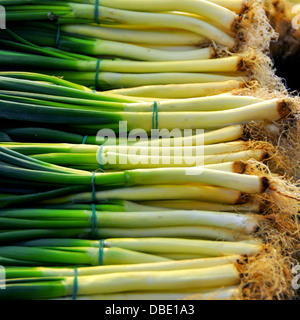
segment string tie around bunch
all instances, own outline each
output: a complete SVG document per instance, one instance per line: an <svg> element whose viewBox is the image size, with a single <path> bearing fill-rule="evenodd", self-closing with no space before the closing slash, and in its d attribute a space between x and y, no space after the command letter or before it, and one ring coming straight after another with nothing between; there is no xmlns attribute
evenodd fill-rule
<svg viewBox="0 0 300 320"><path fill-rule="evenodd" d="M83 141L82 139L82 144L86 144L88 137L88 135L84 136Z"/></svg>
<svg viewBox="0 0 300 320"><path fill-rule="evenodd" d="M73 289L72 300L76 300L77 299L78 287L78 269L76 268L74 268L74 276Z"/></svg>
<svg viewBox="0 0 300 320"><path fill-rule="evenodd" d="M92 187L92 202L91 206L92 210L92 239L96 239L97 237L97 219L96 204L97 198L96 200L96 195L95 178L95 172L93 172L92 175L91 183Z"/></svg>
<svg viewBox="0 0 300 320"><path fill-rule="evenodd" d="M101 23L99 21L99 0L96 0L95 3L95 8L94 13L95 23L97 24Z"/></svg>
<svg viewBox="0 0 300 320"><path fill-rule="evenodd" d="M153 107L152 123L152 129L158 129L158 104L155 100Z"/></svg>
<svg viewBox="0 0 300 320"><path fill-rule="evenodd" d="M60 25L57 25L57 29L56 38L55 47L58 48L59 46L60 39L61 35L61 29Z"/></svg>
<svg viewBox="0 0 300 320"><path fill-rule="evenodd" d="M104 248L105 240L103 239L102 238L99 242L99 258L98 263L99 261L99 266L102 266L103 262Z"/></svg>
<svg viewBox="0 0 300 320"><path fill-rule="evenodd" d="M93 90L93 94L94 93L98 92L96 91L98 87L99 76L100 64L102 59L101 58L97 60L96 66L95 81L95 90Z"/></svg>

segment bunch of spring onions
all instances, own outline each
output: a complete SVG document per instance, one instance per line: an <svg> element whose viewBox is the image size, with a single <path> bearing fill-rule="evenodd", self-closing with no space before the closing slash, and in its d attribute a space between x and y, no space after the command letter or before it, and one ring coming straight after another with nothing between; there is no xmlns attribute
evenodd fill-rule
<svg viewBox="0 0 300 320"><path fill-rule="evenodd" d="M1 100L0 118L4 120L12 120L22 122L28 125L33 123L41 125L48 124L64 126L68 125L71 129L82 128L98 130L102 128L118 130L120 122L126 122L128 130L141 129L145 132L151 132L152 129L166 129L171 131L175 128L182 130L189 129L197 129L200 127L205 130L214 130L235 124L241 124L248 123L252 121L278 121L285 117L288 113L288 109L284 101L279 99L268 100L263 102L238 108L226 110L209 112L202 111L187 113L187 111L169 112L136 112L131 110L124 111L108 110L92 110L88 107L83 109L66 106L54 107L51 103L43 102L41 106L33 101L30 103L23 103L12 101L3 97ZM157 119L156 124L153 125L153 113ZM105 101L107 107L110 104Z"/></svg>
<svg viewBox="0 0 300 320"><path fill-rule="evenodd" d="M9 247L0 247L1 260L6 266L6 290L1 291L0 299L46 299L68 297L75 299L111 299L123 297L128 299L136 297L136 290L140 295L139 299L173 299L197 294L199 298L212 298L216 295L221 299L237 298L241 293L239 287L241 271L236 261L243 260L242 255L247 254L253 254L263 249L260 243L208 241L197 240L158 238L132 238L118 239L114 238L101 241L49 239L21 242ZM60 269L48 267L60 265ZM74 263L78 268L71 267Z"/></svg>
<svg viewBox="0 0 300 320"><path fill-rule="evenodd" d="M125 139L121 136L111 140L103 140L95 131L89 130L90 135L85 135L78 133L72 133L64 131L63 128L60 130L48 128L32 127L24 127L14 128L10 126L2 128L1 137L3 137L1 146L14 150L27 155L50 153L56 153L60 152L65 153L92 153L96 151L97 146L105 144L107 146L124 147L125 145L139 149L143 147L151 148L151 141L155 141L155 147L159 148L163 146L166 140L161 140L165 137L163 134L160 140L154 136L153 139L144 139L141 141L136 141L136 139ZM174 135L174 137L166 136L170 148L183 146L190 147L198 147L230 142L242 139L247 133L246 128L242 125L233 125L224 128L185 136ZM212 147L206 147L204 151L213 153ZM72 146L69 144L78 144ZM43 145L46 149L42 149Z"/></svg>
<svg viewBox="0 0 300 320"><path fill-rule="evenodd" d="M1 208L31 204L38 204L57 205L74 203L85 204L104 201L108 199L117 200L148 201L175 200L194 200L212 203L208 205L198 203L198 208L202 206L208 210L216 211L220 207L230 205L241 204L245 200L244 194L261 194L268 188L270 183L268 177L234 173L234 164L222 164L221 168L201 167L189 167L140 169L120 171L105 173L84 171L55 165L29 157L2 147L2 157L0 170L1 188ZM182 236L192 232L196 235L208 233L205 228L178 228L174 229L166 229L164 234L169 234ZM149 229L149 235L160 234L162 229L153 230ZM70 236L78 236L78 230L70 234ZM138 232L138 230L133 230L129 232ZM191 175L186 174L188 169ZM87 229L88 236L91 230ZM134 233L138 236L142 233Z"/></svg>
<svg viewBox="0 0 300 320"><path fill-rule="evenodd" d="M65 64L65 68L70 68L72 60L76 58L82 60L81 65L81 70L84 71L84 61L88 66L88 62L95 60L90 57L107 56L119 57L144 61L184 61L204 59L209 59L213 58L216 52L213 48L207 48L179 51L155 49L119 42L112 42L98 39L92 40L90 38L84 39L78 38L71 35L66 35L60 30L60 36L56 44L57 28L51 24L42 25L42 27L38 27L38 31L34 32L37 26L24 25L9 28L1 33L1 41L6 47L24 51L40 53L46 56L55 57L62 62L59 64ZM149 70L146 64L140 62L141 66L145 66L140 72ZM131 70L130 65L126 68L126 63L122 70L126 69L128 73ZM113 65L111 71L117 71L118 63L114 68ZM74 64L73 69L77 67L77 71L81 64ZM74 55L69 53L70 51L75 53ZM54 50L57 46L59 50ZM161 66L160 70L165 70ZM158 66L162 64L158 62Z"/></svg>
<svg viewBox="0 0 300 320"><path fill-rule="evenodd" d="M53 269L49 268L7 268L8 277L16 277L7 279L6 290L0 291L0 299L61 299L66 297L75 300L121 300L125 299L148 300L161 300L191 298L192 295L197 299L235 299L241 297L241 292L238 286L240 282L240 273L236 263L237 257L220 258L188 260L183 263L173 261L141 264L137 265L107 266L99 267L99 274L95 267L89 268L88 275L82 275L87 268L69 269L62 269L62 274L45 278L41 277L42 272L51 274ZM34 278L26 278L20 279L20 275L26 274L26 271L33 274ZM69 275L63 275L66 271Z"/></svg>
<svg viewBox="0 0 300 320"><path fill-rule="evenodd" d="M27 112L22 115L18 112L12 115L13 109L9 107L10 115L6 114L3 107L3 116L6 120L1 129L4 138L10 141L8 137L15 141L26 141L33 142L37 141L82 143L86 135L90 135L84 141L88 144L99 144L96 138L97 133L102 127L107 129L108 125L103 116L108 113L121 119L122 114L145 118L149 116L151 126L153 118L154 99L121 96L113 93L94 93L89 89L64 80L39 74L24 73L18 72L4 72L0 78L1 100L21 108L31 108L35 111L25 119ZM159 114L163 113L167 116L165 123L173 113L182 123L182 116L189 111L194 115L219 115L223 117L228 112L232 114L233 110L243 111L244 115L239 120L247 116L250 108L262 105L261 119L266 118L266 107L263 103L275 105L274 101L265 102L261 99L248 96L241 96L229 94L224 94L197 98L165 100L158 99L157 107L158 117L158 127L162 120ZM205 133L205 143L209 144L226 141L230 141L240 138L243 134L243 129L238 126L225 129L213 137L215 133ZM196 96L197 92L197 87L182 87L182 92L178 88L170 88L173 93L181 95L185 88L187 95ZM79 124L71 124L71 117L66 122L57 112L66 112L76 121L75 110L80 113ZM94 119L96 112L100 118L97 125L84 125L84 117L92 114ZM48 115L43 120L40 113L36 113L37 108ZM57 114L56 120L51 124L49 115ZM115 124L110 125L115 131L119 130L117 118ZM34 119L33 113L40 118ZM230 123L233 118L228 114ZM250 115L247 119L252 119ZM269 112L268 116L272 117ZM107 124L99 124L105 122Z"/></svg>
<svg viewBox="0 0 300 320"><path fill-rule="evenodd" d="M0 41L2 48L0 52L0 61L6 70L24 70L29 71L40 70L44 73L61 77L70 81L103 90L128 88L143 86L157 86L190 84L205 90L207 86L217 90L219 86L225 91L241 86L248 78L247 60L244 55L234 54L228 51L236 46L236 35L238 28L238 14L244 10L244 1L228 8L226 3L215 3L203 0L190 0L184 4L178 4L175 0L161 1L145 1L141 4L128 1L118 1L99 5L99 1L81 1L67 2L50 0L31 3L27 1L11 2L0 2L6 5L7 28L0 33Z"/></svg>
<svg viewBox="0 0 300 320"><path fill-rule="evenodd" d="M250 140L258 134L250 130L251 125L268 136L270 129L288 121L294 116L294 106L286 97L263 98L248 91L231 91L253 85L255 68L250 57L239 49L246 35L241 22L247 18L253 4L243 0L226 1L220 0L142 0L75 0L71 2L46 0L0 0L7 13L7 29L0 32L0 118L2 122L0 133L0 265L5 266L6 290L0 290L0 299L146 299L235 299L245 297L279 297L273 279L288 283L288 269L291 265L287 253L291 241L281 234L280 242L275 229L282 230L280 223L284 219L284 231L294 224L286 213L290 199L281 197L284 192L281 179L277 190L276 181L262 163L273 156L273 147L265 142ZM148 137L156 128L160 133L153 139Z"/></svg>
<svg viewBox="0 0 300 320"><path fill-rule="evenodd" d="M191 209L221 211L233 211L237 210L248 211L248 205L243 209L242 205L248 201L247 194L235 190L208 185L188 184L175 185L173 184L158 184L151 186L141 186L101 190L96 191L96 197L97 203L108 200L128 200L151 204L160 203L157 206L187 210ZM81 186L67 187L56 189L54 185L41 183L1 178L1 182L7 184L1 188L1 208L24 205L30 203L35 205L40 204L54 205L59 208L64 208L70 204L88 204L92 202L93 196L89 186ZM20 183L18 188L14 187L16 182ZM259 212L256 205L254 205L255 210ZM250 203L251 210L253 205Z"/></svg>
<svg viewBox="0 0 300 320"><path fill-rule="evenodd" d="M0 246L0 253L4 264L9 266L14 265L14 259L20 262L23 260L28 262L28 265L35 266L41 262L43 265L50 266L60 265L63 266L72 266L89 265L94 266L122 264L134 264L175 260L185 260L188 258L217 257L236 255L249 255L254 254L263 249L263 245L258 241L218 241L178 238L128 238L110 238L103 240L55 239L48 239L32 240L14 243L8 247L4 246Z"/></svg>
<svg viewBox="0 0 300 320"><path fill-rule="evenodd" d="M42 124L68 126L74 129L78 128L93 129L97 131L102 128L118 129L120 121L126 121L128 130L139 129L149 132L153 129L164 129L171 130L175 128L182 129L199 129L212 130L235 124L242 124L252 121L278 121L289 113L289 108L284 99L261 100L255 103L257 99L250 97L242 97L229 95L227 99L223 100L224 96L214 96L222 106L216 106L214 98L210 97L202 99L206 110L211 106L210 111L201 111L201 98L197 98L183 101L179 101L146 102L128 101L125 97L112 94L95 94L72 88L53 84L49 85L35 81L15 78L16 77L0 77L1 103L0 118L6 120L9 124L10 120L28 124ZM41 92L43 89L44 94L33 95L22 92L25 88L34 93ZM198 105L197 112L194 106L191 111L188 105ZM181 106L175 112L173 108L177 103ZM75 96L79 97L77 103L73 103ZM89 97L89 101L79 99L82 97ZM61 98L53 97L57 92ZM64 99L64 103L53 102ZM159 106L165 103L166 108ZM158 108L155 113L155 104ZM137 102L132 104L129 102Z"/></svg>
<svg viewBox="0 0 300 320"><path fill-rule="evenodd" d="M220 5L205 1L196 1L190 0L183 4L179 4L173 0L167 1L143 1L143 3L128 1L102 1L100 6L98 1L75 1L71 2L57 1L36 1L31 5L27 1L19 1L16 5L14 2L2 1L0 3L6 5L7 17L7 21L20 21L51 20L60 24L100 24L100 23L116 25L134 26L153 29L173 29L194 34L199 35L201 40L204 38L231 48L235 45L235 40L233 34L235 26L237 22L238 15L230 10ZM79 28L75 26L75 33ZM92 30L89 34L94 34Z"/></svg>
<svg viewBox="0 0 300 320"><path fill-rule="evenodd" d="M253 213L259 211L258 206L245 205L239 206L240 210L250 214L237 215L233 212L221 213L214 210L229 211L244 198L242 193L263 193L268 186L268 178L242 175L245 165L241 162L204 166L200 175L186 175L186 168L147 169L141 170L121 171L113 173L92 173L85 171L63 167L36 159L25 154L30 152L31 145L17 145L11 145L12 149L20 147L28 150L23 154L1 146L1 161L0 176L3 183L1 201L1 207L12 206L29 203L39 203L49 208L7 210L1 211L1 242L8 242L12 241L45 237L82 237L89 238L96 232L97 238L114 237L154 237L158 236L171 237L195 237L226 240L245 239L257 228L259 221L255 222ZM82 207L72 206L68 209L68 203L87 203L109 199L117 199L141 201L169 200L178 199L179 194L181 200L202 200L210 203L198 203L198 206L208 206L208 211L169 211L161 209L143 207L128 211L120 216L120 208L115 206L101 205L95 207L95 211L87 210L87 206ZM9 194L10 190L21 195ZM105 226L105 211L108 220ZM198 167L192 169L197 174ZM14 187L17 183L19 187L19 191ZM34 217L36 212L36 222Z"/></svg>
<svg viewBox="0 0 300 320"><path fill-rule="evenodd" d="M169 99L177 100L180 99L196 98L226 93L232 90L242 88L244 84L239 80L226 80L227 78L222 76L218 76L214 79L219 82L188 83L167 85L153 85L122 89L117 89L101 93L104 95L114 96L122 101L132 102L141 101L162 101ZM7 78L11 77L23 80L41 81L85 91L91 93L97 93L86 87L57 78L40 74L23 72L1 71L1 77ZM37 88L33 89L32 87L35 83L31 82L31 89L26 93L31 97L40 98L32 93L36 94L41 93ZM99 97L93 97L89 95L87 96L83 96L80 98L87 100L94 100ZM210 77L210 75L203 74L203 81L205 81L205 77ZM64 92L64 95L69 98L71 97ZM71 104L76 102L70 100ZM55 99L54 101L58 102L60 101ZM26 87L29 87L28 82Z"/></svg>
<svg viewBox="0 0 300 320"><path fill-rule="evenodd" d="M82 170L95 171L100 168L104 171L110 171L149 168L176 167L192 167L198 165L199 157L203 156L203 165L207 168L238 173L243 173L246 168L242 161L253 159L257 161L263 161L268 155L262 146L259 148L253 146L249 143L241 140L239 141L202 146L178 146L174 147L160 146L143 146L134 145L130 146L114 145L102 145L101 147L93 145L73 145L67 144L55 145L51 144L5 143L0 144L0 161L8 162L5 148L1 154L2 146L8 149L18 151L34 159L53 164Z"/></svg>
<svg viewBox="0 0 300 320"><path fill-rule="evenodd" d="M245 240L259 227L259 217L252 213L247 213L239 214L231 212L200 211L192 210L151 211L131 212L95 211L90 210L62 209L20 209L0 210L0 217L1 227L0 242L2 243L19 240L35 239L42 237L55 237L59 238L68 237L75 238L79 237L88 239L93 237L97 239L128 237L190 237L205 238L215 240L224 240L233 241L236 239Z"/></svg>
<svg viewBox="0 0 300 320"><path fill-rule="evenodd" d="M115 265L96 267L81 267L77 268L77 276L80 280L84 278L93 281L95 280L94 276L101 276L119 274L124 278L126 273L130 283L134 277L130 277L130 273L140 274L144 275L146 273L156 279L161 275L167 274L173 276L172 272L202 269L208 269L207 277L211 268L224 266L229 264L233 264L243 257L238 256L231 256L211 258L202 258L190 260L172 261L149 263L145 263L126 265ZM8 282L6 296L1 296L2 299L10 297L14 299L17 292L19 298L23 299L46 298L61 297L66 296L67 300L68 293L49 293L45 279L55 281L56 276L57 277L74 279L75 272L74 268L70 268L62 267L58 269L49 267L6 267L6 281ZM97 300L164 300L182 299L191 296L197 295L197 299L205 299L209 298L220 299L229 299L238 298L240 294L237 281L235 286L227 286L222 289L212 287L212 282L206 285L209 288L188 288L188 286L166 291L164 287L154 289L150 288L143 289L144 292L134 292L135 288L129 292L124 292L128 284L119 288L113 293L99 293L91 295L78 292L75 298L78 300L92 299ZM38 280L44 283L39 287L44 296L36 296L37 286L32 286L30 295L23 290L29 285L30 278L40 279ZM18 284L14 279L24 279L22 284ZM115 279L112 279L110 283L107 283L107 288L110 288ZM69 300L71 298L69 293Z"/></svg>
<svg viewBox="0 0 300 320"><path fill-rule="evenodd" d="M19 180L46 183L59 187L66 186L74 186L78 185L87 186L93 184L99 187L103 186L108 187L125 187L147 185L154 185L158 183L165 184L179 184L198 183L233 189L241 192L256 193L264 192L268 186L269 183L266 177L253 176L234 173L227 170L224 171L203 167L204 168L194 167L189 168L190 175L186 175L187 168L161 168L138 170L129 170L106 173L90 172L57 166L32 158L26 156L6 148L2 148L3 159L8 159L1 163L0 176Z"/></svg>
<svg viewBox="0 0 300 320"><path fill-rule="evenodd" d="M144 62L125 60L98 59L84 60L72 60L21 53L1 50L0 53L0 61L5 66L6 70L42 70L43 73L64 78L75 83L87 86L93 86L102 90L127 88L143 86L155 86L171 84L197 84L208 85L208 83L216 83L218 87L231 88L238 88L243 82L247 80L247 76L245 72L239 71L242 67L243 63L241 56L236 56L204 60L206 58L196 53L197 60L179 61L178 57L175 61L159 62ZM171 60L170 54L168 52L167 57Z"/></svg>

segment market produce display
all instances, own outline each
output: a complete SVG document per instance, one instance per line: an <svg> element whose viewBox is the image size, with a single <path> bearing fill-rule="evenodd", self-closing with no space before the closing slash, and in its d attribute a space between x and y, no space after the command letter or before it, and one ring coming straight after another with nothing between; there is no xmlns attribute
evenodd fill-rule
<svg viewBox="0 0 300 320"><path fill-rule="evenodd" d="M277 77L271 57L299 56L300 36L297 27L299 1L197 0L75 0L71 2L48 0L0 0L6 11L6 29L0 31L0 262L6 272L0 283L6 290L0 290L0 300L26 300L49 299L78 300L174 300L178 299L255 300L294 299L297 295L292 268L299 264L297 253L300 249L298 220L300 164L300 101L298 95L288 91L282 78Z"/></svg>

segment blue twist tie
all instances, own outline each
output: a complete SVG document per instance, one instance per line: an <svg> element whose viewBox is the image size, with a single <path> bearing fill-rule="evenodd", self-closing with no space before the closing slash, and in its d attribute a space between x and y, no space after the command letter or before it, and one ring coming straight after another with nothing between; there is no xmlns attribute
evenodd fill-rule
<svg viewBox="0 0 300 320"><path fill-rule="evenodd" d="M103 253L104 248L104 244L105 240L104 241L103 239L99 241L99 266L101 266L103 262L103 257L104 251Z"/></svg>
<svg viewBox="0 0 300 320"><path fill-rule="evenodd" d="M76 268L74 268L74 275L73 290L72 300L76 300L77 299L78 285L78 269Z"/></svg>
<svg viewBox="0 0 300 320"><path fill-rule="evenodd" d="M152 125L153 130L154 129L158 129L158 104L155 100L153 107Z"/></svg>
<svg viewBox="0 0 300 320"><path fill-rule="evenodd" d="M100 67L100 63L102 59L98 59L97 62L96 67L95 82L95 87L96 89L98 88L99 72ZM94 93L96 93L96 90L95 91Z"/></svg>
<svg viewBox="0 0 300 320"><path fill-rule="evenodd" d="M57 29L56 40L55 47L57 47L58 49L61 34L61 30L60 25L57 25Z"/></svg>
<svg viewBox="0 0 300 320"><path fill-rule="evenodd" d="M87 134L83 139L82 142L82 144L85 144L87 140L88 136Z"/></svg>
<svg viewBox="0 0 300 320"><path fill-rule="evenodd" d="M99 17L98 19L99 11L99 0L96 0L95 3L95 10L94 15L95 21L98 25L99 23Z"/></svg>
<svg viewBox="0 0 300 320"><path fill-rule="evenodd" d="M103 173L105 172L104 169L102 161L102 153L104 145L102 144L100 148L99 149L98 155L97 158L101 172Z"/></svg>

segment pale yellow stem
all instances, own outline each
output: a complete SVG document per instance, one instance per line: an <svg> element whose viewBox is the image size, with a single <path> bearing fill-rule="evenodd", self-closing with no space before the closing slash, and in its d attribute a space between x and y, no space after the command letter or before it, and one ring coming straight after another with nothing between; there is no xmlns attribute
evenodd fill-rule
<svg viewBox="0 0 300 320"><path fill-rule="evenodd" d="M241 13L244 8L246 4L246 1L244 0L208 0L209 2L214 3L218 5L226 8L237 13Z"/></svg>
<svg viewBox="0 0 300 320"><path fill-rule="evenodd" d="M110 199L136 201L170 200L191 200L204 201L222 204L229 204L233 205L242 202L242 196L241 192L233 190L197 184L192 185L166 185L146 186L142 186L101 191L96 193L96 198L98 201ZM91 201L91 193L82 193L44 201L44 202L49 204L68 203L85 203Z"/></svg>
<svg viewBox="0 0 300 320"><path fill-rule="evenodd" d="M159 156L165 156L169 155L173 157L174 156L180 154L184 152L189 155L196 156L198 152L202 152L206 155L215 155L225 153L230 153L242 151L247 150L250 146L244 141L240 140L240 141L216 144L204 146L186 146L178 147L180 146L173 147L166 144L162 147L141 146L135 145L131 146L113 145L104 146L102 152L105 153L107 152L123 154L148 155L153 154ZM71 150L76 150L76 145L74 145L74 149ZM97 152L97 149L92 151ZM75 151L72 153L76 153Z"/></svg>
<svg viewBox="0 0 300 320"><path fill-rule="evenodd" d="M176 28L191 31L214 41L219 44L232 48L235 44L235 39L223 31L204 21L195 18L182 16L166 13L151 13L139 12L115 9L100 6L98 16L99 20L110 20L124 23L122 24L143 25L164 27L171 28ZM94 19L95 9L94 5L87 5L71 3L69 4L73 11L73 16L80 18Z"/></svg>
<svg viewBox="0 0 300 320"><path fill-rule="evenodd" d="M164 30L151 30L129 29L129 25L125 30L125 28L104 26L102 25L87 25L82 24L78 25L64 25L60 29L68 33L84 36L102 39L131 43L147 44L168 45L199 45L204 41L204 37L192 32L180 30L172 30L172 32Z"/></svg>
<svg viewBox="0 0 300 320"><path fill-rule="evenodd" d="M97 233L100 238L136 238L140 237L147 238L159 237L160 238L181 238L204 239L212 240L233 241L237 241L248 240L249 236L241 232L224 228L217 227L201 226L177 226L173 227L168 227L146 228L99 228Z"/></svg>
<svg viewBox="0 0 300 320"><path fill-rule="evenodd" d="M109 247L117 247L145 253L175 253L196 254L200 254L216 256L241 255L250 254L254 254L260 251L262 247L258 244L243 242L216 241L200 240L157 238L151 238L145 239L141 238L127 239L120 239L114 238L114 239L105 239L105 245Z"/></svg>
<svg viewBox="0 0 300 320"><path fill-rule="evenodd" d="M125 171L125 174L127 178L127 185L153 185L161 183L164 184L179 184L198 183L217 186L218 187L228 188L245 193L261 193L265 191L266 187L268 187L268 180L264 177L249 175L238 174L215 170L207 169L204 167L193 167L191 168L167 168L149 169Z"/></svg>
<svg viewBox="0 0 300 320"><path fill-rule="evenodd" d="M240 96L232 95L228 93L224 94L209 96L205 97L193 98L170 100L156 100L157 104L158 112L173 112L180 111L178 112L199 111L217 111L233 109L247 106L255 104L263 101L264 100L249 96ZM129 112L153 112L153 103L147 103L140 102L136 103L125 104L124 111Z"/></svg>
<svg viewBox="0 0 300 320"><path fill-rule="evenodd" d="M284 117L286 114L285 104L280 99L274 99L265 101L239 108L222 111L208 112L194 112L190 113L184 112L175 112L171 113L167 112L158 112L158 128L161 129L173 130L174 128L185 129L199 129L212 130L235 124L244 124L253 121L277 121ZM142 128L148 132L151 132L152 126L152 121L153 113L144 113L123 113L123 118L128 121L128 128L134 129L138 128Z"/></svg>
<svg viewBox="0 0 300 320"><path fill-rule="evenodd" d="M227 81L202 83L182 84L172 84L160 85L144 86L129 88L118 89L106 91L106 93L110 94L114 94L126 96L130 96L137 97L137 99L147 98L160 99L158 98L169 99L179 99L196 98L206 96L215 95L230 91L236 89L238 89L243 86L243 82L235 80L229 80Z"/></svg>
<svg viewBox="0 0 300 320"><path fill-rule="evenodd" d="M189 200L165 200L163 201L144 201L140 203L147 206L152 206L160 208L180 210L208 210L215 211L236 212L251 212L260 213L260 206L257 204L251 204L234 205L215 203L197 201Z"/></svg>
<svg viewBox="0 0 300 320"><path fill-rule="evenodd" d="M189 84L198 83L221 82L232 80L240 82L244 82L246 79L233 73L226 73L222 74L216 73L188 73L184 72L180 73L167 72L163 73L139 73L141 74L127 73L99 72L99 85L104 84L106 89L113 88L126 88L142 86L157 85L167 85L171 83L176 84ZM95 72L85 72L84 75L80 81L91 81L95 78ZM78 75L73 72L62 72L69 81L78 79ZM186 59L191 61L191 56ZM200 57L198 53L196 57Z"/></svg>
<svg viewBox="0 0 300 320"><path fill-rule="evenodd" d="M239 139L243 136L244 132L244 127L241 125L233 125L220 129L208 132L196 134L191 136L177 137L170 139L170 146L183 146L181 145L190 146L203 146L203 141L205 145L209 145L224 142L234 141ZM143 141L136 143L131 144L137 146L152 146L148 140L147 141ZM155 147L164 147L164 140L161 139L156 141Z"/></svg>
<svg viewBox="0 0 300 320"><path fill-rule="evenodd" d="M100 69L101 72L142 73L150 73L181 72L200 72L217 73L234 72L238 71L240 67L243 63L242 57L238 56L231 56L231 57L203 60L181 61L148 62L131 61L121 60L107 60L105 59L101 60Z"/></svg>
<svg viewBox="0 0 300 320"><path fill-rule="evenodd" d="M252 159L259 161L263 160L266 154L263 150L256 149L239 152L203 156L200 151L199 156L193 156L187 155L182 152L173 156L151 156L153 155L146 156L133 153L125 154L120 154L109 152L102 152L101 157L101 164L105 170L116 170L120 171L125 170L157 168L168 168L187 167L204 166L205 169L207 165L216 164L220 164L226 162L232 162L244 160L244 161ZM230 167L226 166L226 169L221 171L235 172L232 166ZM154 149L152 149L154 155L158 152ZM35 158L40 159L37 155ZM214 166L209 168L214 169Z"/></svg>
<svg viewBox="0 0 300 320"><path fill-rule="evenodd" d="M204 290L199 289L193 290L188 290L191 292L184 290L185 292L148 292L143 292L115 294L90 295L77 297L77 300L135 300L139 301L144 300L154 300L158 301L165 300L230 300L237 299L239 296L240 291L239 291L238 287L225 287L220 289L217 288L208 290L204 289ZM72 300L68 296L67 298L59 299L57 300Z"/></svg>
<svg viewBox="0 0 300 320"><path fill-rule="evenodd" d="M196 269L205 268L228 264L229 263L233 263L242 257L236 255L235 256L231 256L212 258L207 258L191 260L175 261L162 262L152 263L134 264L124 265L115 265L92 267L88 267L78 268L78 275L81 276L94 275L114 273L123 272L130 272L153 271L168 271L181 270ZM73 268L50 268L40 267L36 269L41 272L45 276L72 276L74 272Z"/></svg>
<svg viewBox="0 0 300 320"><path fill-rule="evenodd" d="M190 270L187 274L186 270L172 271L128 273L119 273L104 275L78 277L78 295L88 295L108 293L113 293L133 291L159 291L166 288L170 290L177 290L193 288L198 288L198 289L217 286L221 287L235 285L240 282L240 275L234 264L229 264L227 265L209 268ZM66 291L67 295L72 295L74 279L71 277L63 281L66 287Z"/></svg>

